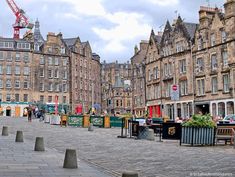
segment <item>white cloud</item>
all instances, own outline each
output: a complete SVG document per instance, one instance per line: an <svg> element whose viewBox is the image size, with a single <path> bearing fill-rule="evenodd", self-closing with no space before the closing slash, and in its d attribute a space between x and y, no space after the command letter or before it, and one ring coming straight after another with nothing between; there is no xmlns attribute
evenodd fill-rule
<svg viewBox="0 0 235 177"><path fill-rule="evenodd" d="M169 5L173 6L179 3L179 0L146 0L149 1L151 3L162 6L169 6Z"/></svg>
<svg viewBox="0 0 235 177"><path fill-rule="evenodd" d="M105 48L109 52L120 52L124 50L125 49L124 44L124 43L137 38L141 36L145 36L150 32L151 28L150 26L145 23L142 15L134 13L130 13L119 12L112 14L107 14L104 18L117 25L111 28L103 28L93 27L93 31L103 40L107 42L107 44Z"/></svg>

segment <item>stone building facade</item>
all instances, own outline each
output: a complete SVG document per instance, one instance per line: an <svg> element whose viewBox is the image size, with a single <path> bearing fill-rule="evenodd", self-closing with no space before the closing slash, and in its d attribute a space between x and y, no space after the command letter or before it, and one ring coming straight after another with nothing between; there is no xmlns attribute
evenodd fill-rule
<svg viewBox="0 0 235 177"><path fill-rule="evenodd" d="M131 64L128 63L120 64L118 62L114 63L109 63L103 62L102 65L101 75L102 97L102 110L104 113L106 112L112 115L121 114L129 112L132 112L132 95L131 78L132 74L131 69Z"/></svg>
<svg viewBox="0 0 235 177"><path fill-rule="evenodd" d="M160 40L156 42L153 30L151 33L146 58L146 88L147 104L150 117L162 116L166 116L172 119L178 117L187 118L196 113L209 113L214 116L223 116L234 113L234 81L235 77L234 73L235 39L235 0L227 0L224 6L225 12L218 8L200 7L199 16L199 24L189 23L184 22L179 16L171 25L167 20L165 28ZM173 98L172 91L175 87L179 92L179 98Z"/></svg>
<svg viewBox="0 0 235 177"><path fill-rule="evenodd" d="M97 111L101 111L101 85L100 78L101 72L100 59L99 55L93 53L89 42L81 42L79 37L76 38L64 39L65 42L69 48L70 63L71 69L70 68L71 77L70 75L71 84L70 82L71 88L71 92L70 90L71 98L70 103L72 107L72 112L76 112L81 107L83 113L87 113L91 107L96 107Z"/></svg>
<svg viewBox="0 0 235 177"><path fill-rule="evenodd" d="M23 109L28 106L28 103L34 101L33 94L33 90L32 86L34 81L34 75L32 66L34 62L33 53L32 55L31 48L32 44L28 41L20 39L16 40L9 38L0 38L0 93L1 113L3 110L3 115L8 116L13 115L17 117L23 115Z"/></svg>
<svg viewBox="0 0 235 177"><path fill-rule="evenodd" d="M148 41L142 41L141 40L139 50L137 46L135 48L134 52L135 52L133 57L131 58L132 76L132 81L131 79L132 87L132 106L133 114L137 117L141 117L145 116L145 104L146 106L145 99L146 95L145 86L145 58L147 50L148 45Z"/></svg>
<svg viewBox="0 0 235 177"><path fill-rule="evenodd" d="M100 57L96 54L92 52L89 42L81 42L79 38L64 39L61 33L57 34L52 33L48 33L46 41L44 40L40 32L40 26L38 21L36 21L35 26L34 33L27 33L23 39L16 40L9 38L0 38L0 102L0 114L3 110L3 116L14 116L19 117L24 115L24 109L30 105L34 105L39 107L39 109L45 109L50 111L46 108L53 107L58 103L58 110L66 113L70 112L74 113L76 112L75 108L81 104L83 109L83 113L88 112L91 107L95 105L97 109L100 109L101 101L101 85L100 76L101 74Z"/></svg>

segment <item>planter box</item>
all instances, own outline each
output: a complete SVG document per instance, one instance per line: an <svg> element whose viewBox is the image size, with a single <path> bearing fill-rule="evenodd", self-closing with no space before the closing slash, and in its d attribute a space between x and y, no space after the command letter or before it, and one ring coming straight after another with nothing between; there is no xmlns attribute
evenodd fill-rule
<svg viewBox="0 0 235 177"><path fill-rule="evenodd" d="M182 127L181 139L180 140L180 145L183 144L190 144L191 146L196 145L214 145L215 141L215 129L213 128L207 128L189 127Z"/></svg>

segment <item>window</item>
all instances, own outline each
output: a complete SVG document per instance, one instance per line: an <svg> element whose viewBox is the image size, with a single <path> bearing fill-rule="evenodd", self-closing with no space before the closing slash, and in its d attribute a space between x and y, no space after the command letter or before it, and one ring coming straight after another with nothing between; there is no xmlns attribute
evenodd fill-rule
<svg viewBox="0 0 235 177"><path fill-rule="evenodd" d="M20 97L19 94L15 94L15 101L18 102L20 101Z"/></svg>
<svg viewBox="0 0 235 177"><path fill-rule="evenodd" d="M1 50L0 53L0 60L4 60L4 55L2 54L4 54Z"/></svg>
<svg viewBox="0 0 235 177"><path fill-rule="evenodd" d="M20 66L16 65L15 68L15 75L20 75Z"/></svg>
<svg viewBox="0 0 235 177"><path fill-rule="evenodd" d="M43 56L41 56L40 59L40 65L44 65L45 64L45 60Z"/></svg>
<svg viewBox="0 0 235 177"><path fill-rule="evenodd" d="M170 96L171 90L171 83L168 82L165 86L165 96L168 97Z"/></svg>
<svg viewBox="0 0 235 177"><path fill-rule="evenodd" d="M15 88L18 89L20 88L20 80L15 80Z"/></svg>
<svg viewBox="0 0 235 177"><path fill-rule="evenodd" d="M65 97L67 96L63 96L63 103L66 103L67 98Z"/></svg>
<svg viewBox="0 0 235 177"><path fill-rule="evenodd" d="M221 41L222 43L226 42L227 36L226 37L226 33L223 29L221 32Z"/></svg>
<svg viewBox="0 0 235 177"><path fill-rule="evenodd" d="M4 66L0 65L0 74L3 74L3 67Z"/></svg>
<svg viewBox="0 0 235 177"><path fill-rule="evenodd" d="M39 91L44 91L44 83L40 83L39 86Z"/></svg>
<svg viewBox="0 0 235 177"><path fill-rule="evenodd" d="M23 96L23 100L24 102L28 102L28 94L24 94Z"/></svg>
<svg viewBox="0 0 235 177"><path fill-rule="evenodd" d="M164 65L164 75L165 77L169 75L168 74L167 67L168 69L166 62Z"/></svg>
<svg viewBox="0 0 235 177"><path fill-rule="evenodd" d="M67 84L63 84L63 92L67 92Z"/></svg>
<svg viewBox="0 0 235 177"><path fill-rule="evenodd" d="M24 53L24 62L27 63L29 62L29 53Z"/></svg>
<svg viewBox="0 0 235 177"><path fill-rule="evenodd" d="M223 75L223 91L225 92L229 92L229 75L227 74L225 75Z"/></svg>
<svg viewBox="0 0 235 177"><path fill-rule="evenodd" d="M212 77L211 80L212 90L212 94L214 94L218 92L218 82L217 77Z"/></svg>
<svg viewBox="0 0 235 177"><path fill-rule="evenodd" d="M210 43L211 41L211 46L214 46L216 44L215 41L215 34L211 34Z"/></svg>
<svg viewBox="0 0 235 177"><path fill-rule="evenodd" d="M222 54L223 65L224 67L228 66L228 56L227 51L223 51Z"/></svg>
<svg viewBox="0 0 235 177"><path fill-rule="evenodd" d="M158 67L156 67L155 70L155 79L158 79L159 78L158 73Z"/></svg>
<svg viewBox="0 0 235 177"><path fill-rule="evenodd" d="M217 61L216 54L212 54L214 55L211 55L211 70L216 70L217 68Z"/></svg>
<svg viewBox="0 0 235 177"><path fill-rule="evenodd" d="M48 78L53 78L53 72L50 68L48 71Z"/></svg>
<svg viewBox="0 0 235 177"><path fill-rule="evenodd" d="M17 52L16 53L15 61L20 61L21 59L20 58L20 54L21 53Z"/></svg>
<svg viewBox="0 0 235 177"><path fill-rule="evenodd" d="M201 50L203 47L203 42L202 38L199 38L198 41L198 50Z"/></svg>
<svg viewBox="0 0 235 177"><path fill-rule="evenodd" d="M63 47L61 47L61 54L65 54L65 48Z"/></svg>
<svg viewBox="0 0 235 177"><path fill-rule="evenodd" d="M67 61L68 63L67 59L64 59L63 62L63 66L67 66ZM81 65L80 64L80 66L81 66Z"/></svg>
<svg viewBox="0 0 235 177"><path fill-rule="evenodd" d="M6 101L9 102L11 101L11 94L7 94L6 97Z"/></svg>
<svg viewBox="0 0 235 177"><path fill-rule="evenodd" d="M60 87L59 83L56 83L55 86L55 91L59 92L60 91Z"/></svg>
<svg viewBox="0 0 235 177"><path fill-rule="evenodd" d="M40 95L40 102L43 103L44 103L44 96L42 95Z"/></svg>
<svg viewBox="0 0 235 177"><path fill-rule="evenodd" d="M186 59L182 59L184 60L180 60L179 63L179 72L182 73L186 73Z"/></svg>
<svg viewBox="0 0 235 177"><path fill-rule="evenodd" d="M180 95L183 96L188 94L187 80L183 81L181 81L180 84Z"/></svg>
<svg viewBox="0 0 235 177"><path fill-rule="evenodd" d="M52 96L48 96L48 102L51 103L52 101Z"/></svg>
<svg viewBox="0 0 235 177"><path fill-rule="evenodd" d="M63 74L63 79L67 79L67 71L64 71Z"/></svg>
<svg viewBox="0 0 235 177"><path fill-rule="evenodd" d="M53 85L54 84L50 83L48 85L48 91L53 91Z"/></svg>
<svg viewBox="0 0 235 177"><path fill-rule="evenodd" d="M54 77L57 78L59 78L59 70L57 69L55 69Z"/></svg>
<svg viewBox="0 0 235 177"><path fill-rule="evenodd" d="M6 81L6 88L11 88L12 86L11 85L11 81L12 80L8 79Z"/></svg>
<svg viewBox="0 0 235 177"><path fill-rule="evenodd" d="M202 58L198 58L197 60L196 71L199 72L203 72L204 70L204 62Z"/></svg>
<svg viewBox="0 0 235 177"><path fill-rule="evenodd" d="M40 68L39 71L39 73L40 77L44 77L44 68Z"/></svg>
<svg viewBox="0 0 235 177"><path fill-rule="evenodd" d="M116 107L120 106L119 105L119 100L116 100Z"/></svg>
<svg viewBox="0 0 235 177"><path fill-rule="evenodd" d="M29 67L24 67L24 74L25 76L29 75Z"/></svg>
<svg viewBox="0 0 235 177"><path fill-rule="evenodd" d="M17 43L17 48L20 49L30 49L30 44L28 43L24 43L20 42L22 43Z"/></svg>
<svg viewBox="0 0 235 177"><path fill-rule="evenodd" d="M3 88L3 81L4 80L0 79L0 88Z"/></svg>
<svg viewBox="0 0 235 177"><path fill-rule="evenodd" d="M148 81L151 81L151 70L149 68L148 73Z"/></svg>
<svg viewBox="0 0 235 177"><path fill-rule="evenodd" d="M48 60L48 65L52 65L53 64L53 60L52 57L49 57Z"/></svg>
<svg viewBox="0 0 235 177"><path fill-rule="evenodd" d="M55 58L55 65L58 66L59 64L59 59L57 58Z"/></svg>
<svg viewBox="0 0 235 177"><path fill-rule="evenodd" d="M197 80L197 95L200 96L205 95L205 79L201 79Z"/></svg>
<svg viewBox="0 0 235 177"><path fill-rule="evenodd" d="M28 89L29 87L29 82L28 81L24 81L23 87L24 89Z"/></svg>
<svg viewBox="0 0 235 177"><path fill-rule="evenodd" d="M6 68L6 74L11 75L12 74L11 69L11 65L7 65Z"/></svg>
<svg viewBox="0 0 235 177"><path fill-rule="evenodd" d="M12 61L12 53L9 51L8 50L6 58L8 61Z"/></svg>

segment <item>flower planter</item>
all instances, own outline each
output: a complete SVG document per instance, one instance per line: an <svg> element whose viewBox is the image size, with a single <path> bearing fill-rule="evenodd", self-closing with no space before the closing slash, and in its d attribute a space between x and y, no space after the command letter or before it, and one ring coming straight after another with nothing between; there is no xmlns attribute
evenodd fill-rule
<svg viewBox="0 0 235 177"><path fill-rule="evenodd" d="M184 127L183 125L182 130L180 144L190 144L191 146L196 145L214 145L215 141L215 128L211 128L189 127Z"/></svg>

